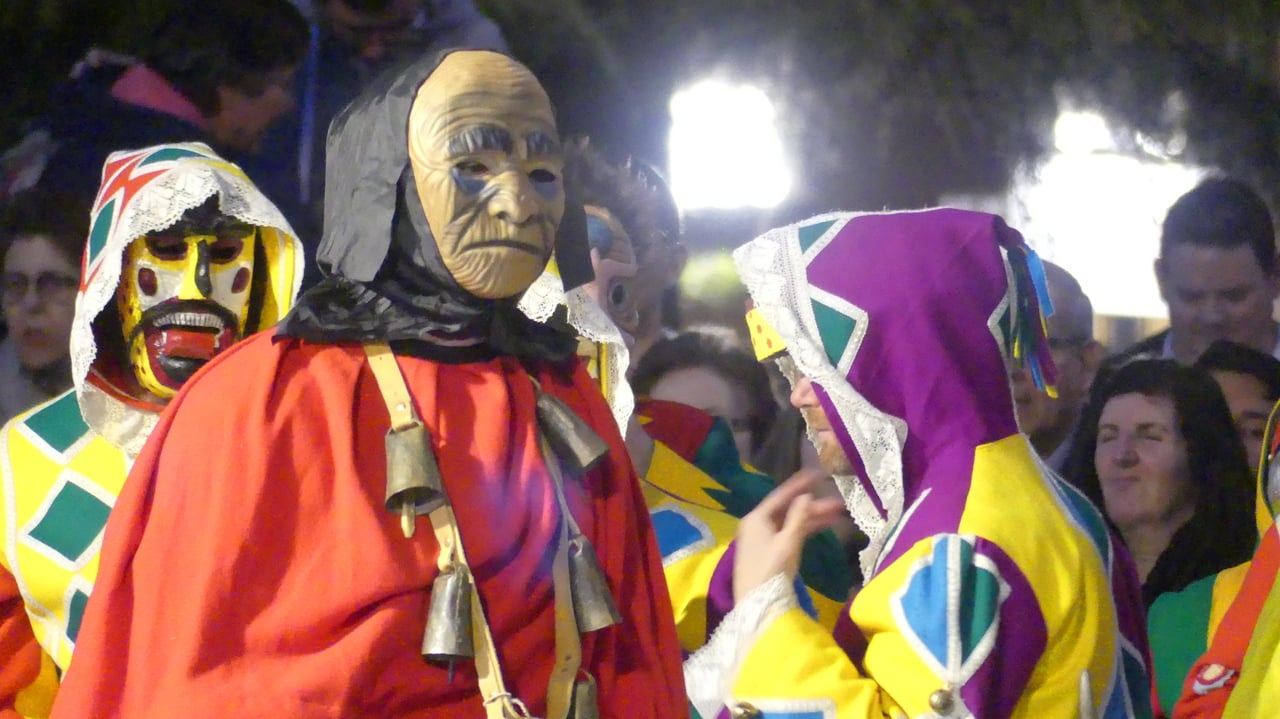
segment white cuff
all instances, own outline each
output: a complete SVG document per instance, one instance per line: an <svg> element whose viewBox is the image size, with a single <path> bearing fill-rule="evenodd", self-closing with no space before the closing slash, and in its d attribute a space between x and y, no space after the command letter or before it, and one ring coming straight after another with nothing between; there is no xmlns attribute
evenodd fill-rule
<svg viewBox="0 0 1280 719"><path fill-rule="evenodd" d="M758 636L776 619L784 613L799 606L793 581L780 573L753 590L726 615L708 642L683 663L686 688L690 701L704 719L714 719L728 701L741 664Z"/></svg>

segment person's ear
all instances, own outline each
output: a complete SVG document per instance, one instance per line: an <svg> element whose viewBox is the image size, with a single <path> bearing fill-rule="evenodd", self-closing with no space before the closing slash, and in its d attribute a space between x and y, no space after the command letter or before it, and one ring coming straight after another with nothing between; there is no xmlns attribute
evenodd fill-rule
<svg viewBox="0 0 1280 719"><path fill-rule="evenodd" d="M1106 355L1105 347L1096 340L1090 339L1080 348L1081 354L1081 358L1087 379L1086 386L1091 384Z"/></svg>
<svg viewBox="0 0 1280 719"><path fill-rule="evenodd" d="M1168 301L1168 294L1165 281L1166 279L1163 258L1158 257L1154 260L1153 267L1155 276L1161 298L1167 303Z"/></svg>

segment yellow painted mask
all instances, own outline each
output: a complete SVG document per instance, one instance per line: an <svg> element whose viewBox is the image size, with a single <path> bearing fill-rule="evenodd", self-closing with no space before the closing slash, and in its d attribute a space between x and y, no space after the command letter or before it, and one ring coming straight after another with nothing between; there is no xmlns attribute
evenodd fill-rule
<svg viewBox="0 0 1280 719"><path fill-rule="evenodd" d="M459 51L448 55L420 87L409 117L408 148L419 198L446 269L461 287L475 296L491 299L511 297L523 292L542 272L553 251L557 229L564 213L563 162L551 104L543 89L529 71L505 55L483 51Z"/></svg>
<svg viewBox="0 0 1280 719"><path fill-rule="evenodd" d="M214 200L188 212L172 227L134 239L126 248L117 300L128 357L134 376L143 389L162 399L171 398L190 376L213 357L240 339L247 325L254 277L255 249L259 241L259 228L218 213Z"/></svg>

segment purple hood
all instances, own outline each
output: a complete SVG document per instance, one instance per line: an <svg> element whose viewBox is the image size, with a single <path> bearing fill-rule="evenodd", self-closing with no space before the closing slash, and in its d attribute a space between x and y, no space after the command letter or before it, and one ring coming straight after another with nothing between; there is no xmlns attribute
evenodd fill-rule
<svg viewBox="0 0 1280 719"><path fill-rule="evenodd" d="M862 560L867 577L890 531L923 491L954 497L962 505L970 481L974 448L1018 433L1008 375L1015 349L1028 349L1036 372L1052 377L1036 290L1039 263L1018 234L995 215L951 209L882 214L832 213L768 232L734 252L738 268L756 306L781 337L800 372L811 379L835 433L854 467L855 475L836 478L853 516L872 541Z"/></svg>

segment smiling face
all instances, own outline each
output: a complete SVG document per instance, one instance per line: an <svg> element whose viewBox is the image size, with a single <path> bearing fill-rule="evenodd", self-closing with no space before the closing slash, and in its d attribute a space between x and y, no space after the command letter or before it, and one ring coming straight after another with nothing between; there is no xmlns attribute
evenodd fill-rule
<svg viewBox="0 0 1280 719"><path fill-rule="evenodd" d="M449 54L419 89L409 119L409 152L420 201L445 266L460 287L479 297L493 299L511 297L525 290L541 273L553 251L556 232L564 212L563 163L550 100L529 71L506 56L491 52L465 51Z"/></svg>
<svg viewBox="0 0 1280 719"><path fill-rule="evenodd" d="M1095 456L1095 464L1107 514L1123 534L1129 528L1140 525L1177 527L1189 520L1195 509L1195 492L1191 481L1186 442L1181 434L1173 402L1169 397L1127 393L1110 398L1104 406L1099 422Z"/></svg>
<svg viewBox="0 0 1280 719"><path fill-rule="evenodd" d="M140 386L158 398L169 399L196 370L243 336L248 313L258 228L220 214L208 204L186 213L181 221L166 230L137 238L126 248L117 300L130 365Z"/></svg>

